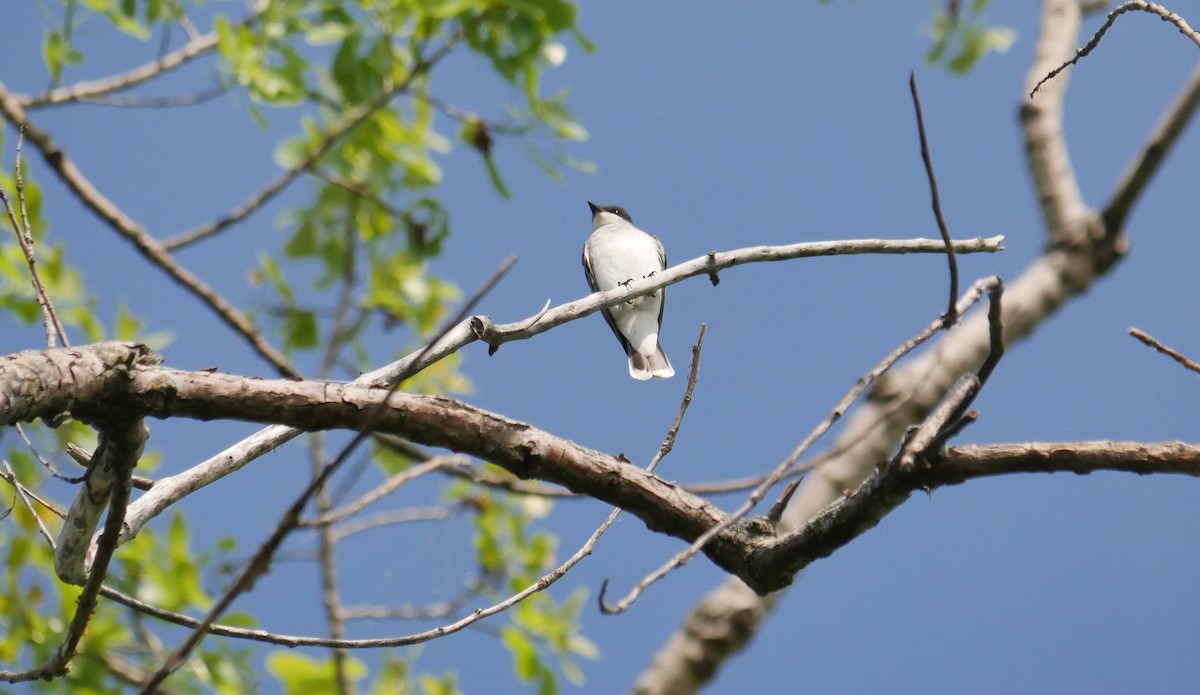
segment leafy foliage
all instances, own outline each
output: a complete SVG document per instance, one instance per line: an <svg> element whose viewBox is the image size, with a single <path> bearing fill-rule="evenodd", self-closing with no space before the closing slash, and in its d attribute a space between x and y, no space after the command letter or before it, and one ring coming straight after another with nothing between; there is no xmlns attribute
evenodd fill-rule
<svg viewBox="0 0 1200 695"><path fill-rule="evenodd" d="M990 53L1006 51L1016 39L1016 33L1010 28L989 26L982 18L991 0L971 0L967 2L952 0L945 9L937 9L927 32L934 42L925 58L931 65L944 63L950 71L961 74L969 72L976 64Z"/></svg>
<svg viewBox="0 0 1200 695"><path fill-rule="evenodd" d="M175 48L196 33L180 22L210 25L216 42L204 59L221 86L244 96L245 113L267 132L275 129L285 108L299 111L297 132L279 137L276 162L309 191L306 199L277 216L285 234L277 251L262 251L248 279L256 295L255 323L292 358L318 364L322 378L350 375L390 360L395 354L375 354L380 343L396 350L431 336L462 296L458 288L430 271L452 229L452 216L436 195L444 176L440 161L459 143L478 155L498 195L510 197L492 144L499 137L519 139L537 163L553 176L563 166L588 167L567 155L562 145L588 136L566 106L566 93L542 94L541 75L566 57L565 38L593 50L577 28L578 8L564 0L513 2L494 0L288 0L267 3L243 16L225 15L235 7L182 0L64 0L59 17L48 11L41 56L52 85L64 84L90 56L73 40L79 25L94 33L102 26L145 44L150 59L156 38ZM0 656L5 666L41 663L57 647L79 592L54 578L52 554L10 484L3 499L13 505L0 606ZM213 605L212 571L232 563L233 542L199 552L191 546L188 517L176 513L161 533L148 528L118 550L108 584L163 609L194 614ZM71 261L72 248L50 235L39 184L25 171L25 195L38 251L38 270L75 342L94 342L109 336L163 344L170 334L149 332L137 312L138 299L99 297ZM38 684L46 692L122 693L128 680L158 664L160 634L173 632L109 601L102 601L67 678ZM528 586L553 560L554 538L530 525L544 510L512 496L483 493L452 481L446 494L474 501L478 562L507 588ZM595 652L578 633L578 597L560 603L540 594L524 604L502 631L519 675L545 693L554 690L554 659L572 682L582 678L570 658ZM210 639L169 682L175 692L245 692L254 688L257 650ZM492 104L451 105L436 97L439 61L453 51L474 53L510 91L514 102L496 110L503 118L491 119L470 110ZM414 651L406 658L385 654L371 679L366 663L347 657L342 677L380 692L458 693L455 674L425 675L413 670ZM0 311L31 327L42 321L24 258L11 237L0 238ZM273 651L267 657L267 670L287 692L331 691L338 677L331 659ZM464 391L470 385L452 357L405 383L407 389L429 392ZM11 446L5 455L21 484L45 497L60 489L23 447ZM31 428L40 451L61 451L66 442L94 445L94 434L76 422L57 429ZM389 453L377 462L385 474L404 468L408 462ZM233 613L224 622L253 626L254 616ZM43 508L37 512L53 534L60 521ZM161 456L149 452L137 472L145 474ZM110 327L102 317L101 306L116 306ZM404 331L406 340L377 339L394 331ZM0 179L5 191L15 191L12 177Z"/></svg>

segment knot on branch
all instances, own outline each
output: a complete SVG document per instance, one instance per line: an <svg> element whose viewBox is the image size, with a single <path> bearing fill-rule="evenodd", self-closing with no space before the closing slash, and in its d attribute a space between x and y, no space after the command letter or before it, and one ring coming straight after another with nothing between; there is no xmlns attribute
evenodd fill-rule
<svg viewBox="0 0 1200 695"><path fill-rule="evenodd" d="M478 339L488 344L488 353L490 357L498 351L501 343L496 336L495 323L487 316L474 316L469 319L472 332Z"/></svg>
<svg viewBox="0 0 1200 695"><path fill-rule="evenodd" d="M0 358L0 426L42 418L50 422L61 420L63 414L91 410L100 416L108 411L101 404L126 382L133 368L160 364L162 358L141 343L113 341L77 348L59 348L14 353Z"/></svg>

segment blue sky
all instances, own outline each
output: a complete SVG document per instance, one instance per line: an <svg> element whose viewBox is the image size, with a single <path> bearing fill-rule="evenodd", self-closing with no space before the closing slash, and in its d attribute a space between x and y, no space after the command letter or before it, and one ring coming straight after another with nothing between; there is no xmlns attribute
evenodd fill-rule
<svg viewBox="0 0 1200 695"><path fill-rule="evenodd" d="M928 4L771 2L741 12L716 4L611 2L582 8L582 29L600 48L590 56L570 42L567 62L547 77L548 88L565 87L591 138L568 151L600 167L556 185L527 161L519 143L500 140L496 151L515 200L500 201L473 153L457 150L442 161L454 233L435 269L470 292L511 252L519 263L480 310L506 322L587 294L578 254L590 228L586 200L626 206L640 226L659 235L672 262L743 246L848 238L936 236L907 87L908 72L917 69L946 218L956 237L1006 235L1006 253L960 258L963 282L994 272L1011 279L1040 252L1045 237L1024 162L1017 110L1038 22L1028 3L995 3L990 20L1016 30L1017 42L963 79L923 65ZM804 572L750 649L724 670L711 691L779 692L791 678L813 692L1192 692L1200 674L1194 655L1200 609L1194 587L1200 485L1188 478L1100 474L1005 477L915 497L863 538ZM662 341L681 375L701 321L709 325L695 401L661 476L683 482L746 476L773 467L877 360L939 314L945 301L945 260L934 255L813 259L730 269L716 289L701 277L670 287ZM972 443L1080 439L1193 440L1200 395L1194 376L1124 335L1134 325L1199 358L1200 331L1189 298L1197 295L1196 181L1200 181L1200 137L1187 132L1127 222L1133 250L1117 269L1007 355L976 405L983 416L957 440ZM33 114L108 196L157 236L166 237L225 211L275 175L272 142L295 128L297 113L273 111L267 134L249 122L239 96L189 110L131 112L81 105ZM608 327L595 315L488 355L480 344L467 347L464 368L475 386L467 401L643 464L653 454L673 418L685 379L634 383ZM1151 16L1127 15L1072 78L1064 128L1086 202L1100 207L1159 115L1197 62L1196 46ZM65 194L36 157L31 172L45 186L53 236L65 242L109 316L119 298L176 338L163 352L170 366L266 375L271 372L189 296L175 289ZM468 528L427 526L396 540L362 539L344 551L344 592L353 600L417 602L452 592L469 551ZM646 593L628 613L613 618L585 609L585 631L602 649L601 661L584 665L589 693L626 690L688 610L723 575L699 558ZM253 548L308 475L307 453L291 446L184 502L199 543L235 533ZM180 261L244 306L262 299L245 281L256 252L276 253L284 236L276 217L305 186L209 244L181 252ZM606 577L619 594L680 546L626 517L555 591L595 590ZM321 629L312 567L285 564L238 604L259 612L267 629L312 633ZM511 677L510 663L486 627L425 646L419 665L432 670L457 669L466 692L492 692ZM36 3L7 7L0 79L13 91L43 88ZM151 443L166 453L163 473L178 471L235 441L247 425L156 424ZM432 89L443 98L496 117L513 97L465 53L450 59ZM141 63L152 49L129 41L112 43L97 22L78 33L89 62L70 78L93 77ZM571 502L546 519L570 554L608 511L596 502ZM0 320L0 352L37 347L42 334ZM200 65L145 93L169 93L204 82ZM352 625L361 637L409 632L404 624ZM395 501L418 505L431 490L417 488ZM1199 23L1200 10L1193 4L1175 10Z"/></svg>

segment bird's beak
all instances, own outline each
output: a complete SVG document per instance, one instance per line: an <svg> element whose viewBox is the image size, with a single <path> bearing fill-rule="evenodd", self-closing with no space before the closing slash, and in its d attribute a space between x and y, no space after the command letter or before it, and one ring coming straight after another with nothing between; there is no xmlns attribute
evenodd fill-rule
<svg viewBox="0 0 1200 695"><path fill-rule="evenodd" d="M600 207L596 205L590 201L587 202L591 210L593 217L600 212Z"/></svg>

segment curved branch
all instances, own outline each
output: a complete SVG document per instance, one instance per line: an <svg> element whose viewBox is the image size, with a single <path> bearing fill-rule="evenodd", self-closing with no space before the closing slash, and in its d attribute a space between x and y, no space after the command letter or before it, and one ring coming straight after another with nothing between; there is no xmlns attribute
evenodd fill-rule
<svg viewBox="0 0 1200 695"><path fill-rule="evenodd" d="M1028 164L1045 223L1050 232L1049 245L1057 243L1086 217L1087 209L1075 178L1063 131L1063 106L1070 81L1070 69L1065 70L1059 78L1043 86L1036 99L1030 95L1041 77L1064 62L1074 51L1081 25L1081 11L1077 0L1047 0L1043 5L1042 17L1033 61L1027 73L1025 93L1020 110Z"/></svg>
<svg viewBox="0 0 1200 695"><path fill-rule="evenodd" d="M1093 51L1099 44L1103 37L1119 16L1129 11L1138 10L1158 15L1162 20L1174 24L1179 31L1200 46L1200 33L1191 28L1185 20L1177 14L1158 4L1141 0L1132 0L1123 4L1108 14L1107 19L1084 46L1077 50L1072 58L1049 72L1031 89L1029 96L1032 98L1041 86L1055 77L1067 68L1074 65Z"/></svg>

